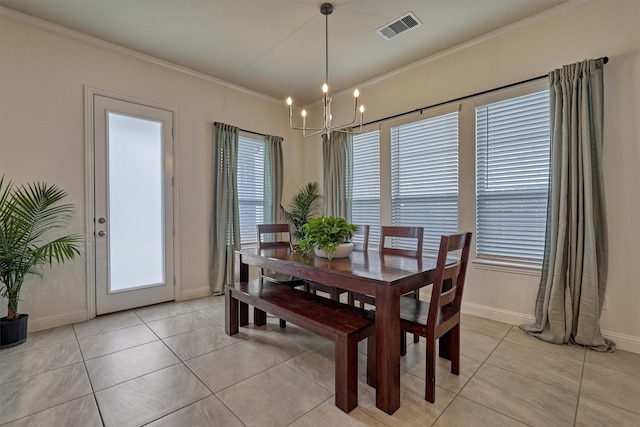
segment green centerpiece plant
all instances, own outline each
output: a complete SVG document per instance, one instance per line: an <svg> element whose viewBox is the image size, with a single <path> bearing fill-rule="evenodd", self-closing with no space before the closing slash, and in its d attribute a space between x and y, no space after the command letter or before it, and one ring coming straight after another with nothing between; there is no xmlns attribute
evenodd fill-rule
<svg viewBox="0 0 640 427"><path fill-rule="evenodd" d="M8 315L0 319L0 348L8 347L20 344L26 340L26 330L28 315L19 313L20 294L26 277L30 275L43 276L41 267L55 263L60 264L73 259L80 254L79 244L82 240L81 236L76 234L54 237L55 232L65 228L73 212L73 205L59 203L68 193L54 185L39 183L15 186L0 176L0 295L8 301Z"/></svg>
<svg viewBox="0 0 640 427"><path fill-rule="evenodd" d="M321 214L322 202L322 197L320 193L318 182L310 182L300 189L292 198L289 206L289 210L285 209L281 204L280 209L280 214L282 218L293 226L293 237L297 240L301 239L304 234L302 230L303 225L309 222L310 219Z"/></svg>
<svg viewBox="0 0 640 427"><path fill-rule="evenodd" d="M331 217L319 217L313 218L306 224L302 226L303 236L300 240L300 248L304 254L310 254L314 249L318 249L326 254L328 259L332 259L338 247L344 243L351 243L353 235L358 229L355 225L347 222L344 218L329 216Z"/></svg>

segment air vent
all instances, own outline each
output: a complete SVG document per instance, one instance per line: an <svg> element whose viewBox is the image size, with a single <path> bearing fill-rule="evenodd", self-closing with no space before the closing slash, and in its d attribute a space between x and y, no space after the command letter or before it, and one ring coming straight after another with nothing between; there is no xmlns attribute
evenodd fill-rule
<svg viewBox="0 0 640 427"><path fill-rule="evenodd" d="M408 12L408 13L394 21L376 30L377 33L387 40L391 40L393 38L406 31L417 27L422 25L422 23L412 12Z"/></svg>

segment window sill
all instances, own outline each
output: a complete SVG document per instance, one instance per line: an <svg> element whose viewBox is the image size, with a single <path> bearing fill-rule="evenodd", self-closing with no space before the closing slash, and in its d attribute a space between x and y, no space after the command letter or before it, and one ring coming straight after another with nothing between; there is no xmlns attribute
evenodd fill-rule
<svg viewBox="0 0 640 427"><path fill-rule="evenodd" d="M479 269L512 273L539 277L541 273L542 265L537 263L529 263L512 261L481 258L476 258L473 262L474 266Z"/></svg>

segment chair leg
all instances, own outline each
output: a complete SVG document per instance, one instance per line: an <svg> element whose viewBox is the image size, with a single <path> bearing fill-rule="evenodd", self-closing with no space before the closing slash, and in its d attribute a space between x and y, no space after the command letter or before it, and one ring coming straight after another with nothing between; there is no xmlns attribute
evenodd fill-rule
<svg viewBox="0 0 640 427"><path fill-rule="evenodd" d="M254 307L254 325L259 326L264 326L267 322L267 313L261 310Z"/></svg>
<svg viewBox="0 0 640 427"><path fill-rule="evenodd" d="M413 298L417 300L419 300L419 290L415 290L417 291L413 291ZM416 334L413 335L413 340L414 344L419 342L419 340L420 336Z"/></svg>
<svg viewBox="0 0 640 427"><path fill-rule="evenodd" d="M407 348L406 337L406 332L402 331L401 330L400 343L400 355L405 357Z"/></svg>
<svg viewBox="0 0 640 427"><path fill-rule="evenodd" d="M239 302L239 326L247 326L249 322L249 305L243 302Z"/></svg>
<svg viewBox="0 0 640 427"><path fill-rule="evenodd" d="M427 337L426 354L425 399L431 403L435 403L435 362L436 364L435 355L435 340L431 339Z"/></svg>
<svg viewBox="0 0 640 427"><path fill-rule="evenodd" d="M451 373L459 376L460 370L460 326L458 323L451 331Z"/></svg>
<svg viewBox="0 0 640 427"><path fill-rule="evenodd" d="M367 342L367 384L372 387L377 388L377 384L376 345L376 337L375 333L368 337Z"/></svg>
<svg viewBox="0 0 640 427"><path fill-rule="evenodd" d="M282 319L279 319L279 324L280 328L285 328L286 326L286 321Z"/></svg>

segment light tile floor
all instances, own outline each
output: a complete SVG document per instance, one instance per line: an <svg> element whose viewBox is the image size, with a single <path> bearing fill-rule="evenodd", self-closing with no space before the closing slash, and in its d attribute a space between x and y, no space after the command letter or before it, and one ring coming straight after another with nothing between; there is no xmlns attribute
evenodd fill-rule
<svg viewBox="0 0 640 427"><path fill-rule="evenodd" d="M365 353L360 354L359 407L346 415L334 406L333 343L291 325L281 330L272 316L265 327L248 326L232 338L224 333L224 298L210 297L186 302L169 303L103 316L83 323L32 333L24 345L0 351L0 425L7 426L388 426L640 426L640 355L622 351L604 354L575 347L551 345L525 335L519 327L463 314L461 375L450 375L448 361L438 360L436 404L424 401L425 343L411 344L401 362L401 408L390 416L375 407L375 390L365 384ZM367 350L361 342L361 353Z"/></svg>

